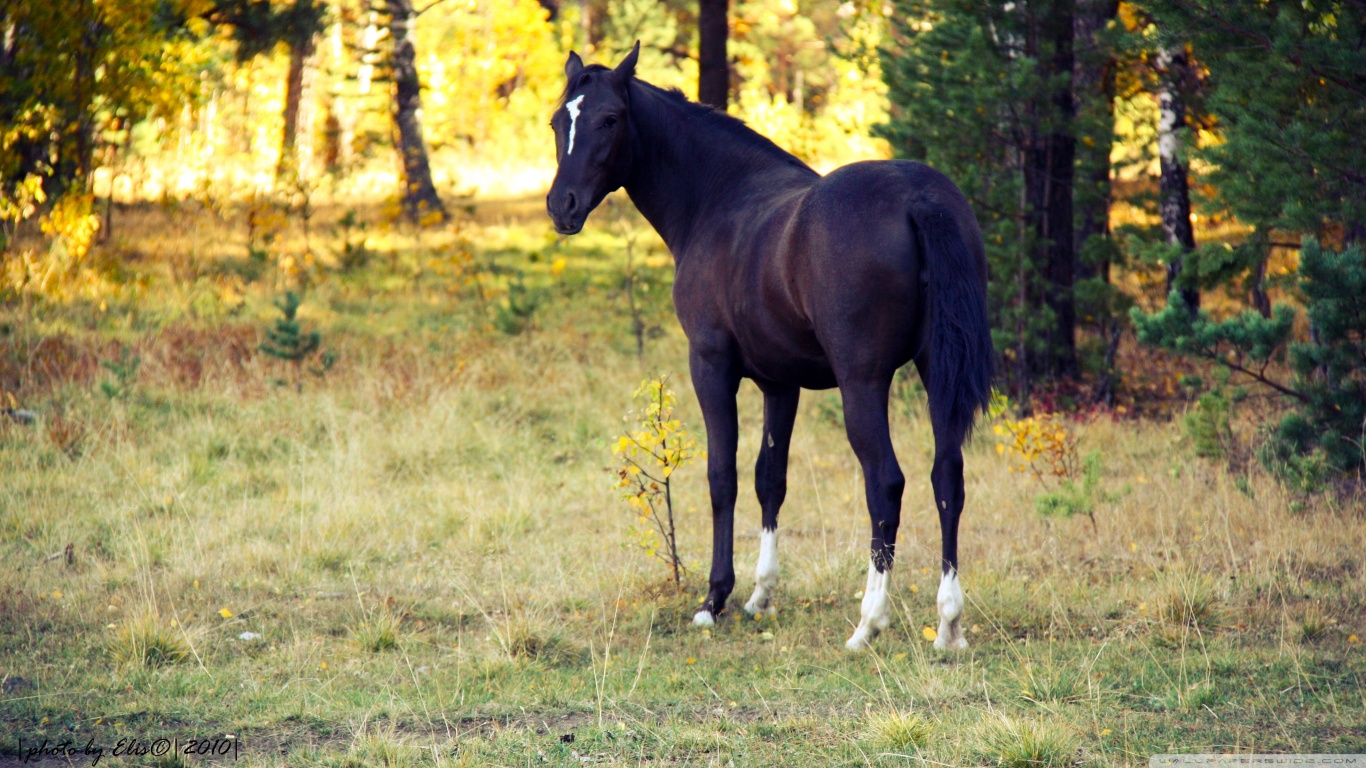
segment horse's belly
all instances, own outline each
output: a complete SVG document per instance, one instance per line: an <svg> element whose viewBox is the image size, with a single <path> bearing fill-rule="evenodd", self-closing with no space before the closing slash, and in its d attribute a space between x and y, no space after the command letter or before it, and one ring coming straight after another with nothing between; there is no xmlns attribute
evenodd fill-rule
<svg viewBox="0 0 1366 768"><path fill-rule="evenodd" d="M791 334L766 333L756 328L758 332L742 333L739 339L746 377L758 380L798 386L808 389L828 389L837 386L836 378L828 360L812 333L808 339Z"/></svg>

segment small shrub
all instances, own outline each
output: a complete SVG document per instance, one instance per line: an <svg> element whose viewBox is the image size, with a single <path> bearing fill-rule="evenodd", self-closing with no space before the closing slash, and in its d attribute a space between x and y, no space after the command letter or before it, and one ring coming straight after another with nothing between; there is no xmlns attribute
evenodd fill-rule
<svg viewBox="0 0 1366 768"><path fill-rule="evenodd" d="M294 384L297 392L302 392L303 365L317 354L321 344L321 335L316 331L305 331L296 316L301 303L300 296L291 290L274 302L283 315L266 332L266 337L259 345L259 350L269 356L289 363L293 369ZM336 359L334 354L327 352L318 356L319 364L307 370L320 378L332 367Z"/></svg>
<svg viewBox="0 0 1366 768"><path fill-rule="evenodd" d="M870 740L893 749L922 748L926 747L933 732L933 728L929 721L915 713L906 713L894 708L885 712L870 712L865 718L865 734Z"/></svg>
<svg viewBox="0 0 1366 768"><path fill-rule="evenodd" d="M1032 473L1041 483L1048 484L1051 479L1068 479L1080 477L1081 465L1078 449L1080 438L1074 434L1059 414L1045 413L1016 420L1004 418L993 429L998 438L997 449L998 454L1009 454L1018 461L1011 467L1011 471Z"/></svg>
<svg viewBox="0 0 1366 768"><path fill-rule="evenodd" d="M134 616L117 628L106 648L109 654L118 664L153 667L179 663L189 658L191 652L183 631L164 622L158 614L149 612Z"/></svg>
<svg viewBox="0 0 1366 768"><path fill-rule="evenodd" d="M985 719L977 730L975 750L977 756L1001 768L1055 768L1075 763L1078 744L1076 736L1062 725L1044 720L1025 720L998 716Z"/></svg>
<svg viewBox="0 0 1366 768"><path fill-rule="evenodd" d="M1094 513L1096 500L1112 500L1108 494L1098 493L1097 488L1101 473L1101 455L1099 451L1091 451L1084 459L1080 480L1073 478L1063 479L1059 490L1042 493L1034 499L1036 512L1045 517L1058 517L1066 519L1082 514L1087 515L1094 531L1098 530Z"/></svg>
<svg viewBox="0 0 1366 768"><path fill-rule="evenodd" d="M338 260L339 266L342 272L349 273L357 272L365 268L369 263L371 254L366 244L366 226L364 222L359 220L354 209L348 209L339 221L337 226L342 240L342 247ZM352 232L359 232L359 240L353 240Z"/></svg>
<svg viewBox="0 0 1366 768"><path fill-rule="evenodd" d="M1186 436L1192 441L1196 455L1206 458L1221 459L1229 456L1235 439L1230 426L1230 402L1218 389L1201 394L1195 405L1183 418L1183 426Z"/></svg>
<svg viewBox="0 0 1366 768"><path fill-rule="evenodd" d="M1065 519L1084 514L1090 521L1093 532L1098 530L1094 507L1098 501L1112 501L1117 498L1098 489L1102 471L1100 451L1092 451L1082 458L1078 450L1080 440L1059 414L1047 413L1016 420L1004 417L1009 401L996 394L988 411L999 416L999 422L993 429L998 438L997 452L1012 459L1011 471L1031 474L1046 490L1035 498L1035 512L1046 518L1056 517Z"/></svg>
<svg viewBox="0 0 1366 768"><path fill-rule="evenodd" d="M494 308L493 325L501 332L507 335L517 335L531 328L534 322L534 316L544 299L542 292L530 289L526 286L523 275L519 270L509 281L506 295Z"/></svg>
<svg viewBox="0 0 1366 768"><path fill-rule="evenodd" d="M612 451L618 462L613 469L617 477L615 486L637 515L637 523L629 529L639 547L649 556L658 558L671 567L676 585L681 583L681 575L686 569L677 547L671 477L679 469L701 455L696 448L696 442L673 415L676 396L667 386L667 376L660 375L643 381L634 394L635 400L643 402L634 419L634 427L616 440Z"/></svg>
<svg viewBox="0 0 1366 768"><path fill-rule="evenodd" d="M131 394L141 362L140 356L133 354L126 348L122 348L117 359L101 361L101 366L110 371L114 376L113 380L105 379L100 382L100 388L102 393L111 399L125 399Z"/></svg>

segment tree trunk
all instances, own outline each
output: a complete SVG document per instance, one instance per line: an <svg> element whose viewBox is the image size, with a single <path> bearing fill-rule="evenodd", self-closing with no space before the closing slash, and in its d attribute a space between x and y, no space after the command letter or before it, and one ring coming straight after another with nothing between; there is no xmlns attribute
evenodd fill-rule
<svg viewBox="0 0 1366 768"><path fill-rule="evenodd" d="M1160 209L1165 242L1180 248L1183 255L1195 251L1195 242L1191 220L1187 167L1182 157L1183 147L1189 140L1190 133L1186 111L1184 93L1192 79L1184 47L1177 45L1163 48L1157 56L1159 110L1158 141L1161 172L1160 187ZM1184 256L1174 256L1167 266L1167 289L1169 294L1175 287L1183 266ZM1199 290L1193 286L1180 289L1180 296L1193 313L1199 306Z"/></svg>
<svg viewBox="0 0 1366 768"><path fill-rule="evenodd" d="M387 0L393 46L391 65L394 82L392 115L399 137L399 147L404 169L403 202L405 213L411 221L418 222L424 214L437 213L443 222L448 219L448 215L436 191L432 180L426 145L419 115L421 107L421 88L416 65L416 53L411 28L417 17L411 0Z"/></svg>
<svg viewBox="0 0 1366 768"><path fill-rule="evenodd" d="M1077 280L1097 280L1109 285L1112 247L1109 216L1112 194L1110 154L1114 131L1115 59L1113 49L1101 36L1108 23L1117 17L1119 0L1078 0L1074 25L1075 41L1074 92L1077 97L1078 144L1077 183L1074 199L1076 222L1074 249L1077 255ZM1083 308L1091 313L1091 322L1103 347L1102 364L1097 372L1093 396L1096 402L1111 404L1119 376L1114 364L1121 335L1122 326L1106 298L1101 305Z"/></svg>
<svg viewBox="0 0 1366 768"><path fill-rule="evenodd" d="M1046 283L1044 302L1053 313L1053 323L1049 330L1044 359L1035 361L1032 373L1055 377L1070 377L1077 373L1075 333L1076 316L1073 291L1076 269L1072 196L1073 192L1075 148L1075 105L1072 93L1074 60L1073 45L1075 0L1055 0L1045 11L1045 17L1039 21L1038 39L1048 45L1037 53L1040 75L1054 87L1037 111L1046 118L1036 123L1046 134L1036 129L1025 171L1029 213L1035 238L1034 258Z"/></svg>
<svg viewBox="0 0 1366 768"><path fill-rule="evenodd" d="M281 143L281 149L276 171L277 179L283 177L290 171L300 170L296 152L300 107L305 87L306 70L316 47L315 39L311 36L290 42L290 60L283 117L284 124Z"/></svg>
<svg viewBox="0 0 1366 768"><path fill-rule="evenodd" d="M1110 158L1114 123L1114 59L1112 53L1099 38L1108 21L1116 18L1119 0L1079 0L1075 22L1076 60L1074 71L1074 88L1078 104L1078 134L1083 137L1081 146L1077 147L1079 184L1074 198L1076 225L1074 247L1079 257L1090 238L1106 238L1110 237L1109 212L1111 200ZM1108 261L1088 262L1079 258L1077 269L1078 279L1099 278L1108 282Z"/></svg>
<svg viewBox="0 0 1366 768"><path fill-rule="evenodd" d="M728 29L728 0L699 0L699 82L698 101L723 111L727 108L730 80L727 51Z"/></svg>

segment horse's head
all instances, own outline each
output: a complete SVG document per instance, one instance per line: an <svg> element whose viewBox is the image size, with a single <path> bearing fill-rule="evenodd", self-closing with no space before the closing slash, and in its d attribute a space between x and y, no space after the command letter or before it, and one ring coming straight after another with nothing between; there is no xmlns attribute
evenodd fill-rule
<svg viewBox="0 0 1366 768"><path fill-rule="evenodd" d="M629 83L633 75L639 52L638 42L631 52L613 69L597 66L586 67L575 52L570 53L565 69L567 83L562 102L550 122L555 134L558 170L547 198L547 210L558 233L574 234L580 231L588 215L607 194L621 187L626 179L630 164L630 144L628 136Z"/></svg>

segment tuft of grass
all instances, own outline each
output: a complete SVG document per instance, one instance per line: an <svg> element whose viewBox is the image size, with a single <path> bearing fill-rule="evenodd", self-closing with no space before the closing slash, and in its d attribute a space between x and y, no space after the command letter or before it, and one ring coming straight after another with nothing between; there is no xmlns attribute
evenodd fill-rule
<svg viewBox="0 0 1366 768"><path fill-rule="evenodd" d="M930 722L918 714L905 712L894 708L884 712L871 712L866 715L864 732L869 739L879 744L896 749L916 748L923 749L927 744L933 732L933 728Z"/></svg>
<svg viewBox="0 0 1366 768"><path fill-rule="evenodd" d="M1218 689L1207 681L1198 681L1188 684L1174 684L1164 691L1151 697L1150 702L1155 710L1172 712L1183 711L1189 712L1213 707L1220 702L1221 697Z"/></svg>
<svg viewBox="0 0 1366 768"><path fill-rule="evenodd" d="M1060 724L1048 720L1016 719L1003 716L984 719L976 734L975 752L977 756L1001 768L1052 768L1074 764L1079 744L1076 735Z"/></svg>
<svg viewBox="0 0 1366 768"><path fill-rule="evenodd" d="M494 629L493 635L505 654L512 659L556 661L574 655L559 634L543 627L524 611L517 611Z"/></svg>
<svg viewBox="0 0 1366 768"><path fill-rule="evenodd" d="M355 736L349 749L341 764L342 768L408 768L430 764L432 756L430 752L407 742L392 730L385 732L372 732L367 729Z"/></svg>
<svg viewBox="0 0 1366 768"><path fill-rule="evenodd" d="M1086 691L1085 671L1077 667L1059 665L1047 670L1042 670L1030 663L1026 663L1022 670L1013 671L1011 675L1019 686L1021 698L1037 703L1066 703L1080 700Z"/></svg>
<svg viewBox="0 0 1366 768"><path fill-rule="evenodd" d="M1306 644L1311 644L1319 641L1326 637L1331 627L1330 622L1316 602L1305 608L1296 625L1299 641Z"/></svg>
<svg viewBox="0 0 1366 768"><path fill-rule="evenodd" d="M386 611L375 611L364 618L348 630L352 638L362 650L373 653L378 653L398 648L401 625L401 618Z"/></svg>
<svg viewBox="0 0 1366 768"><path fill-rule="evenodd" d="M80 421L55 412L49 419L46 426L47 435L51 443L69 458L78 459L82 453L83 445L86 435L86 429Z"/></svg>
<svg viewBox="0 0 1366 768"><path fill-rule="evenodd" d="M1178 572L1173 574L1155 600L1155 614L1159 624L1157 637L1159 644L1171 647L1178 647L1189 641L1193 634L1208 634L1216 630L1221 622L1221 598L1212 580L1204 575Z"/></svg>
<svg viewBox="0 0 1366 768"><path fill-rule="evenodd" d="M114 636L108 641L107 652L118 664L152 667L174 664L184 661L190 657L191 651L182 630L169 626L154 611L133 616L116 629Z"/></svg>

